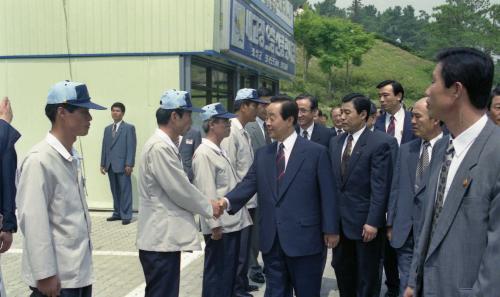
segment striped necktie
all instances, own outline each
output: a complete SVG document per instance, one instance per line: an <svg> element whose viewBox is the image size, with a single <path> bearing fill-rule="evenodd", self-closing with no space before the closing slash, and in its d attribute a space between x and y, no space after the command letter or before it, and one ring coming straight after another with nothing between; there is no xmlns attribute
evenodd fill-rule
<svg viewBox="0 0 500 297"><path fill-rule="evenodd" d="M276 163L277 183L277 187L279 193L279 188L284 176L285 172L285 163L284 145L285 144L281 143L279 145L279 149L276 158Z"/></svg>

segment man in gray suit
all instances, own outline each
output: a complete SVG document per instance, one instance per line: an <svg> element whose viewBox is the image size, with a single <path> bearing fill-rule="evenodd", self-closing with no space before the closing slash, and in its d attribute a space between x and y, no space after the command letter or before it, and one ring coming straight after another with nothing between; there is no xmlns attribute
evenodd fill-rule
<svg viewBox="0 0 500 297"><path fill-rule="evenodd" d="M407 285L408 276L411 263L415 239L417 239L422 207L422 201L414 199L416 190L420 184L422 178L430 163L432 156L432 151L435 144L443 135L439 120L430 117L427 107L427 98L426 97L417 101L414 106L412 114L412 125L414 134L420 138L401 145L398 155L397 162L392 182L392 188L389 202L387 222L387 236L392 247L396 249L398 266L400 281L400 294L402 295Z"/></svg>
<svg viewBox="0 0 500 297"><path fill-rule="evenodd" d="M113 213L111 217L107 218L107 221L111 221L122 220L123 225L130 224L132 217L132 198L131 175L134 167L136 148L136 135L134 126L123 121L123 117L125 113L125 107L121 102L116 102L111 107L111 115L114 122L105 128L102 145L101 162L100 172L104 175L108 173L113 200Z"/></svg>
<svg viewBox="0 0 500 297"><path fill-rule="evenodd" d="M259 103L257 107L257 116L255 121L247 123L245 127L250 136L254 155L258 149L266 145L271 143L271 139L268 133L265 121L267 117L266 108L269 104L272 96L272 91L265 87L261 87L257 91L259 98L267 102L268 103ZM265 279L262 272L262 268L259 264L257 258L259 253L258 232L258 224L254 224L250 227L252 233L250 239L250 249L248 263L249 261L249 278L256 283L264 283ZM254 223L256 218L258 215L259 209L257 204L257 207L248 209Z"/></svg>
<svg viewBox="0 0 500 297"><path fill-rule="evenodd" d="M437 57L438 63L434 70L432 83L426 91L431 116L444 121L451 135L442 139L436 145L426 181L417 192L417 198L424 193L424 219L413 257L408 284L404 297L420 296L459 297L499 296L500 288L500 199L500 154L500 129L489 120L486 114L486 109L494 72L493 62L490 56L478 50L470 48L452 48L440 52Z"/></svg>

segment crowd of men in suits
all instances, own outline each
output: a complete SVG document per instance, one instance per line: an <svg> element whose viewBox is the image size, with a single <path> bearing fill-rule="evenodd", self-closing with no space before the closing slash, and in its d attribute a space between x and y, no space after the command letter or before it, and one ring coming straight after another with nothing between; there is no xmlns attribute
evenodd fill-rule
<svg viewBox="0 0 500 297"><path fill-rule="evenodd" d="M439 53L431 84L409 113L403 108L404 88L398 81L386 80L377 85L382 114L367 96L357 93L344 95L341 106L331 109L333 128L328 128L317 121L318 100L309 94L301 95L293 99L286 95L272 95L268 89L241 89L237 93L232 114L218 102L199 108L193 107L188 91L168 90L163 94L155 116L158 127L142 148L138 178L139 205L137 245L146 283L145 296L179 296L180 252L201 249L198 231L202 232L205 245L202 296L253 296L249 279L266 284L265 297L319 297L327 253L331 251L340 296L379 296L383 272L386 278L387 296L496 296L500 290L500 184L500 129L497 125L500 96L498 86L490 94L494 70L492 59L480 51L469 48L450 48ZM92 118L88 110L105 108L90 101L86 84L64 81L54 85L49 92L45 113L53 126L47 136L28 153L19 166L17 194L14 179L17 160L13 145L20 136L10 124L13 115L7 98L0 102L1 208L3 218L0 252L9 249L17 224L15 214L16 205L23 235L23 278L32 290L31 296L91 296L93 275L90 223L78 153L73 148L76 137L87 135ZM101 172L109 176L114 202L114 211L108 221L121 220L125 226L131 221L130 178L134 165L136 139L134 126L122 121L126 106L117 102L111 107L113 123L105 129L102 148ZM202 132L191 128L193 111L201 114ZM265 267L256 261L260 251ZM491 121L485 113L489 106Z"/></svg>

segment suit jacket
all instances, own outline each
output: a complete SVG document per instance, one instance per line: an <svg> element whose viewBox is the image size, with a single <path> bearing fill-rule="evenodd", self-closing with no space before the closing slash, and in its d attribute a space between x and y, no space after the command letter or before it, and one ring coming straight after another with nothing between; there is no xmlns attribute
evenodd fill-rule
<svg viewBox="0 0 500 297"><path fill-rule="evenodd" d="M285 254L291 257L317 254L324 250L323 233L339 234L339 226L337 200L330 178L332 174L327 150L322 146L298 136L289 158L284 176L278 193L277 191L275 162L277 153L277 141L258 150L254 161L246 176L231 192L226 195L230 202L230 213L236 212L243 207L250 197L257 193L260 210L258 221L260 229L259 238L260 250L264 253L268 253L271 249L277 235L282 248Z"/></svg>
<svg viewBox="0 0 500 297"><path fill-rule="evenodd" d="M311 141L315 142L324 146L327 148L329 147L330 139L334 136L336 135L335 131L320 124L316 123L314 123L313 131L310 138ZM296 132L300 135L300 128L297 124L296 128Z"/></svg>
<svg viewBox="0 0 500 297"><path fill-rule="evenodd" d="M265 136L262 131L262 130L257 121L253 121L255 122L250 122L246 124L245 128L250 136L251 140L251 142L254 153L261 147L265 146L266 145L266 141Z"/></svg>
<svg viewBox="0 0 500 297"><path fill-rule="evenodd" d="M222 155L220 151L213 148L206 143L202 143L196 150L192 161L194 178L192 182L205 196L212 199L222 197L235 187L238 181L235 171L226 157ZM252 220L246 207L244 207L234 215L229 215L226 211L219 219L200 219L201 230L203 234L211 234L213 228L219 227L223 227L223 233L229 233L239 231L252 224Z"/></svg>
<svg viewBox="0 0 500 297"><path fill-rule="evenodd" d="M195 186L191 184L183 168L181 160L177 150L162 138L161 131L157 130L144 145L142 154L138 185L139 195L139 208L137 242L137 246L140 250L163 252L201 250L198 234L198 228L194 218L194 214L199 214L207 218L211 218L213 214L212 208L207 197L200 192Z"/></svg>
<svg viewBox="0 0 500 297"><path fill-rule="evenodd" d="M423 201L419 200L415 195L415 187L416 169L420 154L421 143L421 139L416 139L401 146L399 152L397 162L394 172L388 210L387 225L392 227L392 236L391 245L395 248L401 248L406 241L411 230L413 230L413 237L416 238L418 233Z"/></svg>
<svg viewBox="0 0 500 297"><path fill-rule="evenodd" d="M20 137L19 132L6 122L0 119L0 212L3 216L3 225L1 229L14 232L17 231L17 222L15 212L16 207L15 200L16 193L15 178L17 163L17 156L14 145Z"/></svg>
<svg viewBox="0 0 500 297"><path fill-rule="evenodd" d="M202 139L201 131L192 128L183 136L179 146L179 152L181 156L184 170L188 176L189 180L192 181L194 177L192 167L192 158L195 151L201 143Z"/></svg>
<svg viewBox="0 0 500 297"><path fill-rule="evenodd" d="M499 173L500 163L500 129L489 120L486 125L472 144L459 167L452 182L436 226L435 232L431 241L430 236L438 179L449 137L443 137L436 145L435 152L431 162L427 181L420 189L416 195L424 194L425 204L423 226L414 253L408 286L415 288L425 296L438 296L442 297L461 296L498 296L500 289L500 177ZM423 279L423 288L420 287L420 279Z"/></svg>
<svg viewBox="0 0 500 297"><path fill-rule="evenodd" d="M239 181L244 178L252 164L254 157L254 152L252 147L250 135L248 133L244 128L240 129L237 118L233 118L231 121L231 131L229 136L223 139L221 146L227 153L230 161L237 174ZM248 208L257 208L257 201L256 197L252 197L252 198L247 205Z"/></svg>
<svg viewBox="0 0 500 297"><path fill-rule="evenodd" d="M72 160L67 159L50 144L47 139L34 146L20 165L20 175L16 200L18 206L19 226L24 236L22 262L22 278L30 286L36 287L36 281L58 274L62 288L76 288L90 285L93 281L91 231L91 223L85 196L83 179L79 162L74 153ZM69 156L68 152L62 147L62 151Z"/></svg>
<svg viewBox="0 0 500 297"><path fill-rule="evenodd" d="M341 165L342 148L348 134L344 133L331 139L330 144L330 153L333 172L333 182L336 187L336 196L339 197L341 225L345 236L353 240L361 240L363 225L367 224L379 228L385 226L385 216L388 199L392 173L391 160L391 142L396 142L394 137L380 137L375 133L365 128L352 150L345 180L342 180Z"/></svg>
<svg viewBox="0 0 500 297"><path fill-rule="evenodd" d="M416 138L412 131L412 126L411 122L412 114L410 111L405 111L405 114L403 128L403 134L401 140L401 144L403 144L412 140ZM385 113L380 116L379 116L374 125L375 129L384 132L386 132L385 124L386 118L387 113Z"/></svg>
<svg viewBox="0 0 500 297"><path fill-rule="evenodd" d="M126 165L127 166L133 167L135 163L136 145L136 138L135 127L132 125L122 121L118 129L114 138L112 136L113 123L105 128L102 145L101 160L101 166L109 170L111 167L114 173L123 173Z"/></svg>

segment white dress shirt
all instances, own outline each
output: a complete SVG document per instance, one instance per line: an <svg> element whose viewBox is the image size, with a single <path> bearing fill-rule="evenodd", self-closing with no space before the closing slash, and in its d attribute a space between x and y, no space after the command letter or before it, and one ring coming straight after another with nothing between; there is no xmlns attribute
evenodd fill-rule
<svg viewBox="0 0 500 297"><path fill-rule="evenodd" d="M118 131L118 130L120 126L123 121L122 119L121 121L117 122L118 123L113 123L114 126L116 124L116 130L114 131Z"/></svg>
<svg viewBox="0 0 500 297"><path fill-rule="evenodd" d="M434 146L437 141L443 137L443 133L441 132L439 135L429 141L430 147L429 145L428 151L429 161L433 160L432 159L432 153ZM419 155L421 157L424 146L423 144L425 140L422 139L421 142Z"/></svg>
<svg viewBox="0 0 500 297"><path fill-rule="evenodd" d="M397 140L399 146L401 143L403 133L405 116L405 111L402 106L401 106L399 110L393 115L395 119L395 121L394 119L395 124L394 136ZM390 118L392 115L388 112L387 111L385 118L385 126L386 132L390 122Z"/></svg>
<svg viewBox="0 0 500 297"><path fill-rule="evenodd" d="M443 205L447 198L447 194L460 165L464 159L468 151L480 133L484 128L487 124L488 118L485 113L480 119L466 130L460 134L455 138L451 137L453 144L455 152L450 165L449 171L447 177L447 181L443 198Z"/></svg>
<svg viewBox="0 0 500 297"><path fill-rule="evenodd" d="M266 122L257 116L256 118L256 122L258 125L262 134L264 137L265 139L265 134L264 127L263 127L265 123Z"/></svg>
<svg viewBox="0 0 500 297"><path fill-rule="evenodd" d="M366 128L366 124L365 126L353 134L352 133L353 139L351 149L351 155L353 150L359 138ZM341 156L340 157L342 160L342 156L347 145L348 137L349 134L348 134L345 140L343 145L342 152Z"/></svg>
<svg viewBox="0 0 500 297"><path fill-rule="evenodd" d="M311 138L312 132L313 134L314 124L314 120L311 125L306 129L303 129L301 126L299 130L300 132L300 136L303 136L304 131L307 131L308 135L307 134L307 139L310 140Z"/></svg>
<svg viewBox="0 0 500 297"><path fill-rule="evenodd" d="M278 141L277 147L277 151L279 151L279 147L281 143L285 144L284 145L285 163L285 172L291 152L296 141L298 136L296 132L293 132L291 135L286 138L283 142L279 142Z"/></svg>

